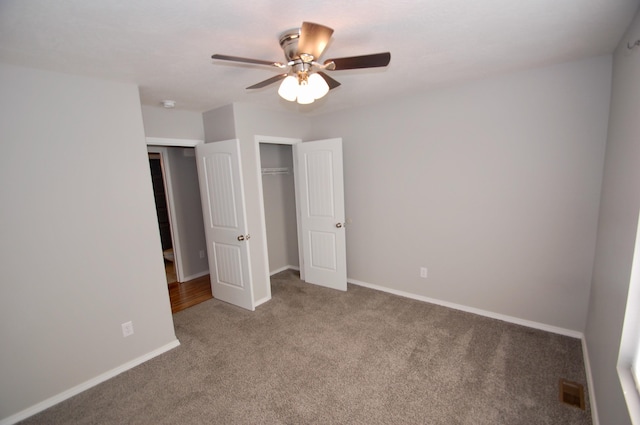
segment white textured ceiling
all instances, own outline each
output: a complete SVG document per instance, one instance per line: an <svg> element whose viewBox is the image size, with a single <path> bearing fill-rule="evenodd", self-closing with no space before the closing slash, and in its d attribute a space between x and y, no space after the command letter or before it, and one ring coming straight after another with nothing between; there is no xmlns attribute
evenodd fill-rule
<svg viewBox="0 0 640 425"><path fill-rule="evenodd" d="M175 99L178 108L204 111L234 102L253 102L312 113L319 113L360 104L382 101L388 97L423 91L435 87L526 68L611 53L623 35L637 9L639 0L256 0L0 0L0 61L9 63L135 83L139 85L143 104L158 105L162 99ZM276 68L215 62L210 57L214 53L277 61L285 60L277 40L280 32L300 25L304 21L318 22L336 30L323 58L339 57L391 51L391 63L387 69L336 71L330 75L343 84L323 99L306 108L279 99L276 84L260 90L246 91L246 87L279 73Z"/></svg>

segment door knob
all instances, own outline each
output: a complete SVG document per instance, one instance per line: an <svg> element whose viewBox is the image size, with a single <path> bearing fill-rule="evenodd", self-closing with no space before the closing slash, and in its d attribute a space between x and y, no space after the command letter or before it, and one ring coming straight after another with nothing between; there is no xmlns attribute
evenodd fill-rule
<svg viewBox="0 0 640 425"><path fill-rule="evenodd" d="M250 238L250 234L246 234L248 235L239 235L237 238L238 242L239 241L249 240Z"/></svg>
<svg viewBox="0 0 640 425"><path fill-rule="evenodd" d="M336 228L341 228L345 225L344 224L339 222L340 223L336 223Z"/></svg>

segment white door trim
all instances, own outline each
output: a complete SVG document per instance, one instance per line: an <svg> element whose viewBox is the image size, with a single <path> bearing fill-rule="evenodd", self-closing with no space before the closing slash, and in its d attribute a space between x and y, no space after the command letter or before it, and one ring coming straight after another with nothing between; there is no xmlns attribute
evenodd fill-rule
<svg viewBox="0 0 640 425"><path fill-rule="evenodd" d="M193 139L182 139L166 138L146 137L146 144L149 146L158 146L181 147L194 147L205 142L203 140Z"/></svg>
<svg viewBox="0 0 640 425"><path fill-rule="evenodd" d="M147 146L147 153L159 153L161 157L162 172L169 215L170 231L174 253L174 262L177 280L179 282L184 282L184 272L182 266L182 257L180 236L176 220L176 214L174 198L174 189L172 183L170 167L168 160L168 151L167 147L151 146Z"/></svg>
<svg viewBox="0 0 640 425"><path fill-rule="evenodd" d="M254 135L255 145L255 150L257 169L256 168L257 183L259 198L259 211L261 227L261 233L263 260L265 265L264 270L264 275L267 282L269 281L270 277L266 227L266 219L264 205L264 200L262 180L262 169L260 153L260 143L290 145L294 145L302 142L302 139L258 135ZM268 301L271 297L271 288L269 284L268 287L267 296L265 300L261 300L261 303Z"/></svg>

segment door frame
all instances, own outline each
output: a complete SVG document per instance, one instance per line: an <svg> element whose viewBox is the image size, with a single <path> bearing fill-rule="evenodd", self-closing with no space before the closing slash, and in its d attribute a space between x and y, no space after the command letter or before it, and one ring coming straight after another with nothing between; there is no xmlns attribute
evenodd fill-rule
<svg viewBox="0 0 640 425"><path fill-rule="evenodd" d="M174 197L174 189L171 180L171 174L168 162L168 147L194 147L205 142L203 140L191 139L178 139L164 138L146 137L147 152L160 154L167 204L169 214L170 230L174 252L174 262L177 280L180 284L183 282L185 277L182 265L182 256L179 231L175 219L176 215Z"/></svg>
<svg viewBox="0 0 640 425"><path fill-rule="evenodd" d="M194 147L200 144L204 144L204 140L194 139L182 139L164 138L150 137L146 137L146 142L147 146L154 146L177 147Z"/></svg>
<svg viewBox="0 0 640 425"><path fill-rule="evenodd" d="M264 200L262 176L262 166L260 152L260 143L271 144L289 145L291 146L302 143L302 139L259 135L254 135L255 146L257 183L259 199L259 209L260 221L262 225L261 233L263 258L265 266L264 272L267 282L270 278L269 261L266 228L266 220L264 204ZM299 222L298 216L299 212L298 203L298 197L296 192L296 218L298 228ZM300 235L298 233L298 247L299 259L301 254ZM264 301L271 299L271 288L268 284L268 295ZM300 278L304 279L303 274ZM262 303L260 301L256 306Z"/></svg>
<svg viewBox="0 0 640 425"><path fill-rule="evenodd" d="M184 276L182 265L182 261L180 243L180 237L177 224L175 220L176 215L175 211L174 194L173 186L171 182L171 174L168 159L168 151L166 147L152 146L147 146L147 152L152 153L159 154L162 172L162 176L165 193L168 212L169 225L174 255L174 263L177 281L182 283Z"/></svg>

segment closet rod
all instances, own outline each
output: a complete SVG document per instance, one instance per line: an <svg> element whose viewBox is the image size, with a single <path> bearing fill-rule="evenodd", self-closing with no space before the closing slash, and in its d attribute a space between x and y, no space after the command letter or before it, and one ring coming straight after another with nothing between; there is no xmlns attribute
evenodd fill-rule
<svg viewBox="0 0 640 425"><path fill-rule="evenodd" d="M287 167L281 167L277 168L262 168L262 175L275 175L286 174L290 174L290 169Z"/></svg>

